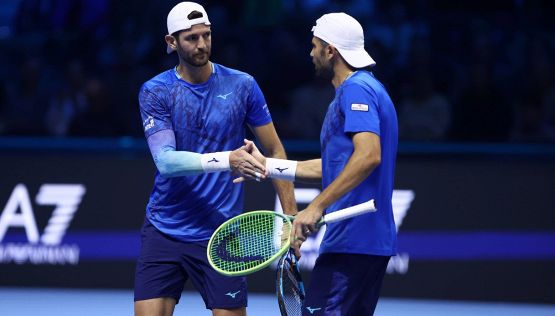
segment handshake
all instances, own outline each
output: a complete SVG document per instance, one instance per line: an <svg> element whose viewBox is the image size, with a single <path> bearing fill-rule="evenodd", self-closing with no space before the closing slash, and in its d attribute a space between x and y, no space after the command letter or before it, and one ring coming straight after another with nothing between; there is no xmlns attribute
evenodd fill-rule
<svg viewBox="0 0 555 316"><path fill-rule="evenodd" d="M231 152L229 157L230 167L233 172L239 176L232 181L235 183L239 183L249 179L258 181L262 181L270 176L269 172L266 167L267 159L258 149L252 141L245 139L244 141L244 145L237 149Z"/></svg>

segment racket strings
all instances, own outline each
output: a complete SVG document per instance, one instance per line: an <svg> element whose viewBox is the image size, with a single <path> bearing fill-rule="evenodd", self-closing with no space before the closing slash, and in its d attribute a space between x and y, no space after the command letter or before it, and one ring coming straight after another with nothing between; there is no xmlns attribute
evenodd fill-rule
<svg viewBox="0 0 555 316"><path fill-rule="evenodd" d="M278 241L282 236L282 231L285 223L284 219L267 213L257 214L253 213L252 215L242 217L222 228L214 237L211 248L209 251L212 262L219 268L225 271L230 272L244 271L258 266L262 263L269 259L281 249L283 242Z"/></svg>

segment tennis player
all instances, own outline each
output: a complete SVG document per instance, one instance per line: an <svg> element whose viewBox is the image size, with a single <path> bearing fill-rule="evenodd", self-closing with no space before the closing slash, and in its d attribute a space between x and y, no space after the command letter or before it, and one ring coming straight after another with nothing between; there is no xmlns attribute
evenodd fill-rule
<svg viewBox="0 0 555 316"><path fill-rule="evenodd" d="M206 253L207 242L214 230L227 219L240 214L243 209L243 185L233 184L232 171L251 179L265 179L265 167L248 153L251 149L243 144L246 126L250 128L269 155L278 158L286 158L284 149L277 135L262 92L253 77L245 73L211 62L211 25L205 9L197 3L183 1L172 8L167 17L168 34L165 38L168 53L177 52L178 65L152 78L141 87L139 95L140 111L146 138L157 169L153 188L146 210L146 218L141 231L142 245L136 268L134 298L135 315L171 315L180 298L185 282L190 279L203 298L207 309L211 309L214 316L246 315L247 294L245 277L223 277L208 265ZM274 184L286 213L297 213L292 183L277 180Z"/></svg>
<svg viewBox="0 0 555 316"><path fill-rule="evenodd" d="M303 315L373 315L388 262L391 256L396 254L396 232L392 210L392 195L398 136L397 118L394 106L384 86L366 68L376 64L364 48L364 38L362 26L352 17L344 13L329 13L319 18L312 30L313 34L311 55L317 75L330 80L336 90L335 98L329 106L320 135L322 159L295 162L281 159L260 159L260 153L255 149L253 155L264 162L270 177L291 180L322 180L323 192L295 217L292 233L292 246L300 257L300 246L315 229L315 224L324 214L375 199L378 211L328 225L320 249L320 254L315 265L303 307Z"/></svg>

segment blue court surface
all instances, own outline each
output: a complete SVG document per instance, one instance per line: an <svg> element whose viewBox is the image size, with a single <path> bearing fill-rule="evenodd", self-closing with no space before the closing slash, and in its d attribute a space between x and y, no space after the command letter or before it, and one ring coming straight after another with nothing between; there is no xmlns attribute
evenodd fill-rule
<svg viewBox="0 0 555 316"><path fill-rule="evenodd" d="M133 295L131 290L106 290L15 288L0 287L0 316L29 316L33 315L54 316L120 315L133 315ZM409 315L413 316L446 315L452 316L467 315L479 316L492 315L514 316L518 315L535 316L555 316L555 305L500 303L466 302L380 298L375 316ZM280 316L274 295L267 294L249 294L248 316L262 315L267 316ZM210 311L206 310L200 296L193 292L185 292L173 315L211 315Z"/></svg>

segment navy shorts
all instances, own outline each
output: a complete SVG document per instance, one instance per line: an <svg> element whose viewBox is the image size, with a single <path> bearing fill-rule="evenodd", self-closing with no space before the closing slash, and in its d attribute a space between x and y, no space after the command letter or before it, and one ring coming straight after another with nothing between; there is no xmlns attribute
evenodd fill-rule
<svg viewBox="0 0 555 316"><path fill-rule="evenodd" d="M317 260L311 276L306 298L304 302L302 315L352 316L373 315L378 299L383 279L390 257L358 254L332 253L320 254Z"/></svg>
<svg viewBox="0 0 555 316"><path fill-rule="evenodd" d="M174 298L178 303L186 281L190 278L194 286L200 293L205 303L207 309L233 309L247 306L247 286L245 277L228 277L221 275L210 267L206 253L208 241L193 243L186 243L172 238L162 233L146 219L141 230L141 252L137 262L135 277L134 301L166 297Z"/></svg>

